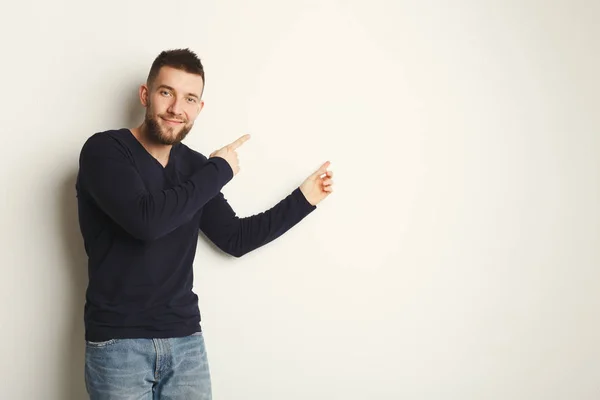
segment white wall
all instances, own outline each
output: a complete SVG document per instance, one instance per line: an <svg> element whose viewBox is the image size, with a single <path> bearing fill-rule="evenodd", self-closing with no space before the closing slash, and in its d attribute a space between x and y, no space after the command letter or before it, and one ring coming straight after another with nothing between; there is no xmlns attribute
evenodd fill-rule
<svg viewBox="0 0 600 400"><path fill-rule="evenodd" d="M299 225L278 240L238 260L221 255L201 237L195 268L216 400L499 399L600 399L600 112L599 1L399 1L395 0L253 1L115 1L90 2L62 1L6 4L0 17L2 154L1 161L1 298L0 370L2 399L83 399L83 305L86 282L86 261L77 224L74 183L80 146L95 131L136 125L143 114L136 97L153 59L163 48L190 47L198 52L207 70L206 105L186 143L206 154L248 132L254 136L240 151L243 171L223 190L239 215L249 215L274 205L328 158L335 173L336 192Z"/></svg>

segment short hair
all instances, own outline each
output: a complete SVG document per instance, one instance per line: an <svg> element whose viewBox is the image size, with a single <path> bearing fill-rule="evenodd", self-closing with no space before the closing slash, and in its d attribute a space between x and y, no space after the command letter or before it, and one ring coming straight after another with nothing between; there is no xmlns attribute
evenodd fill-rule
<svg viewBox="0 0 600 400"><path fill-rule="evenodd" d="M162 67L170 67L201 76L204 85L205 83L205 78L204 69L201 61L195 53L186 47L185 49L175 49L163 51L156 57L150 69L147 80L147 85L150 87L158 75Z"/></svg>

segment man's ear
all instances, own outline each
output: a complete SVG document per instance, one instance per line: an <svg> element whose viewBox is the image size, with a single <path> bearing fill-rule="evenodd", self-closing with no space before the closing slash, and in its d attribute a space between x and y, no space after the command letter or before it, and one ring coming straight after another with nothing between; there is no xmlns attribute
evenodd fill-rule
<svg viewBox="0 0 600 400"><path fill-rule="evenodd" d="M141 104L145 107L149 106L148 105L149 89L147 85L145 84L144 84L140 86L139 91L139 95Z"/></svg>

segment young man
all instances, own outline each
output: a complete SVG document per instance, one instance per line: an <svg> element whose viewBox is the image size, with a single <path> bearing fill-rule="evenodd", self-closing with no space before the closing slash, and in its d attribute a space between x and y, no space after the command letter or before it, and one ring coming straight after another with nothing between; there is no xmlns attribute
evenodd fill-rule
<svg viewBox="0 0 600 400"><path fill-rule="evenodd" d="M146 109L145 119L138 128L112 130L96 133L86 141L81 151L76 185L80 226L88 259L89 281L84 312L86 333L85 382L90 399L211 399L210 376L201 328L197 296L193 292L193 263L200 230L224 252L239 257L276 239L313 211L319 203L332 192L332 173L327 162L269 211L239 219L220 191L240 170L237 150L250 137L246 135L206 157L181 143L192 127L203 106L204 73L202 63L191 50L180 49L162 52L153 63L147 81L139 90L140 101Z"/></svg>

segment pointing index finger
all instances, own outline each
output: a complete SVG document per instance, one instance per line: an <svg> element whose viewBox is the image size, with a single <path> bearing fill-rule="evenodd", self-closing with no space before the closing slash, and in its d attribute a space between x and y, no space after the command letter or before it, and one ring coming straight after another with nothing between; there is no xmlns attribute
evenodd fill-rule
<svg viewBox="0 0 600 400"><path fill-rule="evenodd" d="M315 177L319 177L327 172L327 168L331 165L330 161L326 161L314 174Z"/></svg>
<svg viewBox="0 0 600 400"><path fill-rule="evenodd" d="M239 138L235 141L230 144L229 147L231 150L235 150L238 148L248 140L250 139L250 135L248 134L246 134Z"/></svg>

